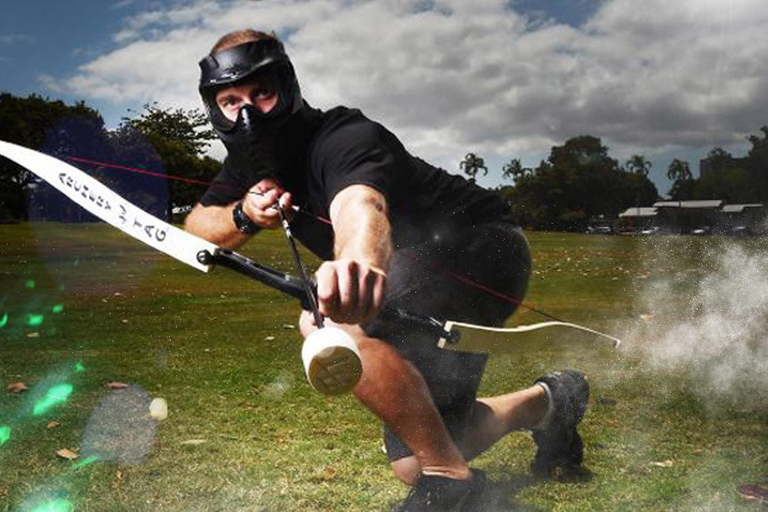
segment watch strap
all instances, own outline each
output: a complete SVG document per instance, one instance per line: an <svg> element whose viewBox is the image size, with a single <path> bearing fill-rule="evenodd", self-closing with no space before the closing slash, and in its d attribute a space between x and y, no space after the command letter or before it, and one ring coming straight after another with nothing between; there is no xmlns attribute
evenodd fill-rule
<svg viewBox="0 0 768 512"><path fill-rule="evenodd" d="M243 210L243 201L238 201L233 210L233 221L238 230L242 233L250 235L257 233L260 228Z"/></svg>

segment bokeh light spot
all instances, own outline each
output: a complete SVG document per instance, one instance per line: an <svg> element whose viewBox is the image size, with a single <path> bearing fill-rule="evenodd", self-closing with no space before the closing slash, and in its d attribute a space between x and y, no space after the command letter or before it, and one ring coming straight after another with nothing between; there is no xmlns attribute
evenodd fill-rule
<svg viewBox="0 0 768 512"><path fill-rule="evenodd" d="M75 468L79 468L97 461L100 459L100 455L93 455L74 465Z"/></svg>
<svg viewBox="0 0 768 512"><path fill-rule="evenodd" d="M32 512L72 512L74 509L73 504L69 501L65 499L57 499L57 500L50 502L44 504L32 510Z"/></svg>
<svg viewBox="0 0 768 512"><path fill-rule="evenodd" d="M79 362L75 365L74 372L74 373L78 373L84 371L85 371L85 369L81 362Z"/></svg>
<svg viewBox="0 0 768 512"><path fill-rule="evenodd" d="M11 428L7 426L0 426L0 446L1 446L10 439Z"/></svg>
<svg viewBox="0 0 768 512"><path fill-rule="evenodd" d="M44 315L32 314L27 314L24 320L26 325L31 326L38 326L42 324L44 320Z"/></svg>
<svg viewBox="0 0 768 512"><path fill-rule="evenodd" d="M45 397L34 406L33 415L37 416L43 413L55 405L66 401L73 390L73 386L70 384L60 384L49 389Z"/></svg>
<svg viewBox="0 0 768 512"><path fill-rule="evenodd" d="M4 327L7 323L8 319L8 315L6 312L0 320L0 328Z"/></svg>
<svg viewBox="0 0 768 512"><path fill-rule="evenodd" d="M28 280L26 283L26 288L30 288L31 289L35 288L35 281L33 280Z"/></svg>
<svg viewBox="0 0 768 512"><path fill-rule="evenodd" d="M53 305L52 312L54 313L58 313L62 312L64 308L63 304L58 304L54 306Z"/></svg>

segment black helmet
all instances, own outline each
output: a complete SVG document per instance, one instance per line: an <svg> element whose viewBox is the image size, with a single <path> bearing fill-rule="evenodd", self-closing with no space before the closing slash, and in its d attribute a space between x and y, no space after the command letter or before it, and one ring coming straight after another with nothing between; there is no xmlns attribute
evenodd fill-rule
<svg viewBox="0 0 768 512"><path fill-rule="evenodd" d="M214 129L229 151L246 150L261 137L265 128L281 126L289 116L299 111L303 105L300 89L294 70L281 42L275 39L268 38L240 44L219 52L208 55L199 62L201 72L199 91ZM237 120L233 122L222 113L215 100L216 94L219 90L263 73L268 74L275 81L278 97L277 105L269 113L262 113L250 106L241 107Z"/></svg>

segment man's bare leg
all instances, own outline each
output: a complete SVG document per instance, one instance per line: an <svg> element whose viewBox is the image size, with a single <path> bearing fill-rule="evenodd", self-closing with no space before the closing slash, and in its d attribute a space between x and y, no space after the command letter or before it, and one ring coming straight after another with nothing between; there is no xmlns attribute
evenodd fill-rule
<svg viewBox="0 0 768 512"><path fill-rule="evenodd" d="M546 391L540 385L535 385L527 389L499 396L478 399L470 423L460 447L467 461L473 459L485 451L502 438L513 431L534 428L543 420L548 410L549 402Z"/></svg>
<svg viewBox="0 0 768 512"><path fill-rule="evenodd" d="M356 336L363 363L363 374L359 383L354 389L354 393L373 413L384 421L409 447L414 454L412 458L417 463L406 466L395 461L393 468L398 477L411 485L420 473L444 476L457 479L468 479L472 475L461 452L450 437L423 378L416 368L389 345L379 340Z"/></svg>
<svg viewBox="0 0 768 512"><path fill-rule="evenodd" d="M357 398L370 410L387 424L409 447L414 454L413 463L407 466L393 464L396 475L406 483L412 484L421 473L444 476L457 479L468 479L472 475L461 452L452 439L433 401L427 386L420 372L395 349L383 341L367 337L359 326L336 324L326 319L326 323L342 329L349 333L357 342L363 364L363 372L359 382L353 391ZM305 337L316 328L310 314L304 311L299 321L302 333Z"/></svg>
<svg viewBox="0 0 768 512"><path fill-rule="evenodd" d="M489 398L481 398L477 400L475 410L463 440L459 447L466 461L473 459L488 449L506 435L513 431L532 428L540 423L547 413L548 407L547 394L541 386L536 385L527 389L516 392ZM412 456L395 461L392 465L397 474L408 473L418 475L420 470L420 465L417 457Z"/></svg>

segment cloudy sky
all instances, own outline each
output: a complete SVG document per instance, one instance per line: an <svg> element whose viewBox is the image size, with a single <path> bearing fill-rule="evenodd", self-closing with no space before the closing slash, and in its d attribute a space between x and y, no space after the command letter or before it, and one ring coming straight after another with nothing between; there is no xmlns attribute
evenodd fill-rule
<svg viewBox="0 0 768 512"><path fill-rule="evenodd" d="M322 109L341 104L357 107L395 132L412 152L453 171L468 150L485 157L491 174L480 183L498 185L501 165L513 157L521 158L524 165L535 166L553 146L582 133L601 137L613 156L623 161L633 154L643 154L654 164L650 174L663 194L669 189L665 171L672 157L686 158L697 175L698 161L714 146L723 146L738 157L746 153L745 137L768 123L768 11L765 0L239 0L172 1L168 0L70 0L66 2L4 0L0 29L0 89L22 95L34 92L68 101L83 100L103 113L109 127L150 100L165 106L199 107L197 62L224 32L249 27L274 31L283 38L297 70L306 100Z"/></svg>

